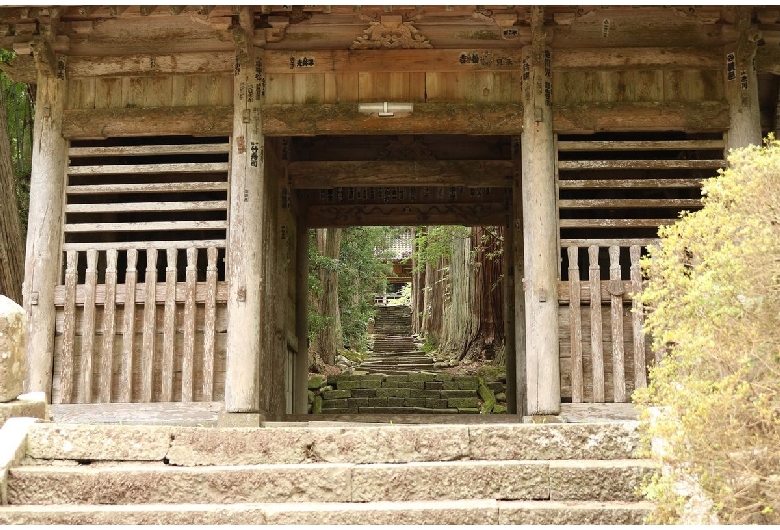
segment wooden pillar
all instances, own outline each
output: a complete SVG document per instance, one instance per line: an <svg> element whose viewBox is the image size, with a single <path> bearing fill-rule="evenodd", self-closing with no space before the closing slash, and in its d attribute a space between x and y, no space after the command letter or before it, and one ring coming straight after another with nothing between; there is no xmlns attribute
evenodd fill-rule
<svg viewBox="0 0 780 530"><path fill-rule="evenodd" d="M293 409L295 414L306 414L308 402L307 397L308 373L308 303L309 289L308 284L309 264L308 253L309 239L308 228L305 221L303 205L299 202L299 207L296 226L296 276L295 294L296 300L296 333L298 340L298 350L295 358L294 373L294 382Z"/></svg>
<svg viewBox="0 0 780 530"><path fill-rule="evenodd" d="M523 49L522 89L524 101L523 133L521 138L522 156L522 190L526 344L527 414L532 415L553 415L560 413L560 377L558 331L558 278L557 217L554 172L554 142L552 124L551 88L551 50L545 46L544 9L535 5L532 9L532 45Z"/></svg>
<svg viewBox="0 0 780 530"><path fill-rule="evenodd" d="M227 245L228 325L225 395L225 411L230 412L259 412L259 362L262 339L262 284L263 280L262 227L264 196L264 140L261 127L260 103L264 96L263 50L256 50L251 44L254 24L250 7L241 7L240 26L234 32L237 49L234 84L234 121L231 160L229 229Z"/></svg>
<svg viewBox="0 0 780 530"><path fill-rule="evenodd" d="M51 390L55 325L54 288L59 282L61 259L62 220L63 216L65 175L67 160L67 143L62 134L62 120L66 88L65 77L52 69L50 63L55 60L48 44L41 43L36 54L39 65L32 156L32 166L23 294L23 305L28 314L27 373L25 391L44 391L50 400ZM49 68L41 68L41 63L49 65Z"/></svg>
<svg viewBox="0 0 780 530"><path fill-rule="evenodd" d="M508 306L507 310L512 325L508 328L507 341L512 340L513 363L510 365L510 355L507 351L507 396L508 412L523 415L527 414L527 396L525 318L525 298L523 277L524 273L523 218L521 169L522 160L521 151L521 136L512 136L512 155L514 167L514 178L512 196L512 210L509 228L506 233L506 246L510 262L507 267Z"/></svg>
<svg viewBox="0 0 780 530"><path fill-rule="evenodd" d="M737 42L725 47L726 68L725 73L726 95L729 103L730 113L730 125L727 141L727 149L743 147L752 144L761 146L761 132L757 74L755 60L757 44L761 37L761 33L754 27L750 25L750 14L751 8L737 8L736 25L739 32L739 38Z"/></svg>

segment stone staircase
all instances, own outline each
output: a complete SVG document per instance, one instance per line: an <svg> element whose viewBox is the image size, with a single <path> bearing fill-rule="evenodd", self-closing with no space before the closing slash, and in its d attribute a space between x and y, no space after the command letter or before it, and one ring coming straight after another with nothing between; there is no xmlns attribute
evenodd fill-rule
<svg viewBox="0 0 780 530"><path fill-rule="evenodd" d="M529 524L638 524L653 506L638 499L636 491L644 476L655 468L652 462L633 458L638 442L635 422L581 424L378 425L333 424L322 426L286 423L256 428L214 428L40 423L29 425L26 439L19 446L23 458L11 465L2 488L7 506L0 506L0 524Z"/></svg>
<svg viewBox="0 0 780 530"><path fill-rule="evenodd" d="M370 373L382 373L388 375L397 375L422 371L438 371L434 366L434 360L419 349L411 334L411 309L407 306L379 306L375 319L373 349L368 358L359 365L357 369Z"/></svg>

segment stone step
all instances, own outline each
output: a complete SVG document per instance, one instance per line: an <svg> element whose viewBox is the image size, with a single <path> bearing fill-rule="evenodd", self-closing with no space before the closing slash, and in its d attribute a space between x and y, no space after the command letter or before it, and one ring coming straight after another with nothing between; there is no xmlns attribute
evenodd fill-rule
<svg viewBox="0 0 780 530"><path fill-rule="evenodd" d="M502 424L480 425L394 425L341 427L310 425L296 427L254 428L212 428L133 425L90 425L59 423L39 423L31 425L28 433L26 454L29 459L43 461L122 462L167 462L175 466L219 465L296 464L309 462L362 464L472 460L488 461L493 460L630 460L639 446L638 421L608 423ZM82 465L82 469L98 469Z"/></svg>
<svg viewBox="0 0 780 530"><path fill-rule="evenodd" d="M79 505L21 506L5 506L0 509L0 524L73 525L153 524L202 525L242 524L246 525L269 524L323 525L328 524L372 525L497 524L551 524L630 525L641 524L644 518L652 509L652 504L645 502L607 502L508 501L477 500L350 503L344 503L196 504L174 505L168 504L83 506Z"/></svg>
<svg viewBox="0 0 780 530"><path fill-rule="evenodd" d="M324 463L181 467L159 463L133 463L94 465L45 465L15 467L8 472L7 503L14 505L72 504L213 504L287 502L358 502L479 499L510 500L541 500L638 501L637 492L645 476L655 470L655 463L642 460L582 461L575 460L539 461L506 460L502 461L465 461L380 464Z"/></svg>

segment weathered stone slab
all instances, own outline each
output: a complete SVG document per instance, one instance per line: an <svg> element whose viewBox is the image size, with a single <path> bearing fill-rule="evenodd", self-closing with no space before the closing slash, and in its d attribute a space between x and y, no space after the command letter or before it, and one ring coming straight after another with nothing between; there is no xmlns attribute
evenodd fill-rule
<svg viewBox="0 0 780 530"><path fill-rule="evenodd" d="M385 382L405 382L409 380L409 374L399 374L397 375L388 375L385 380Z"/></svg>
<svg viewBox="0 0 780 530"><path fill-rule="evenodd" d="M638 422L617 422L611 423L576 424L572 423L550 424L474 425L469 428L470 437L471 457L476 460L492 460L505 459L528 460L546 459L550 460L565 459L623 459L632 458L634 451L639 448Z"/></svg>
<svg viewBox="0 0 780 530"><path fill-rule="evenodd" d="M548 466L546 462L488 462L459 461L455 462L428 462L412 463L402 466L385 464L369 466L359 465L354 468L352 478L354 502L367 502L380 500L401 501L415 500L474 499L519 499L528 500L549 498L550 491L549 486Z"/></svg>
<svg viewBox="0 0 780 530"><path fill-rule="evenodd" d="M276 463L285 464L300 463L307 460L307 446L313 443L315 434L309 429L279 427L274 429L252 428L219 429L199 428L181 428L176 430L167 455L170 464L181 466L235 465L269 464Z"/></svg>
<svg viewBox="0 0 780 530"><path fill-rule="evenodd" d="M403 402L403 406L410 407L426 407L426 402L425 398L405 398Z"/></svg>
<svg viewBox="0 0 780 530"><path fill-rule="evenodd" d="M387 400L387 406L392 407L403 407L404 403L407 398L399 397L388 397Z"/></svg>
<svg viewBox="0 0 780 530"><path fill-rule="evenodd" d="M0 403L0 427L10 418L17 417L26 417L42 419L47 419L47 406L45 401L14 400L6 403Z"/></svg>
<svg viewBox="0 0 780 530"><path fill-rule="evenodd" d="M429 414L452 413L457 413L457 409L438 409L415 407L363 407L360 412L363 414Z"/></svg>
<svg viewBox="0 0 780 530"><path fill-rule="evenodd" d="M30 458L61 460L162 461L166 455L171 444L172 435L175 428L164 426L120 425L58 424L39 423L31 426L28 436L27 454Z"/></svg>
<svg viewBox="0 0 780 530"><path fill-rule="evenodd" d="M32 424L36 422L38 418L11 418L0 430L0 504L4 505L8 504L7 487L8 472L10 468L18 465L25 455L26 443L25 445L27 434Z"/></svg>
<svg viewBox="0 0 780 530"><path fill-rule="evenodd" d="M376 397L409 397L411 389L406 388L381 388L376 390Z"/></svg>
<svg viewBox="0 0 780 530"><path fill-rule="evenodd" d="M458 408L475 408L479 406L479 401L477 397L462 397L458 398L448 398L448 406Z"/></svg>
<svg viewBox="0 0 780 530"><path fill-rule="evenodd" d="M416 398L439 398L441 395L440 391L436 390L414 389L409 389L409 397Z"/></svg>
<svg viewBox="0 0 780 530"><path fill-rule="evenodd" d="M386 463L415 462L437 460L443 461L458 460L468 455L468 430L466 426L453 425L419 426L394 426L368 427L347 430L331 428L321 428L311 450L312 458L318 461L331 462Z"/></svg>
<svg viewBox="0 0 780 530"><path fill-rule="evenodd" d="M352 397L354 398L350 398L347 400L348 406L349 408L354 407L368 406L369 404L369 398L356 398Z"/></svg>
<svg viewBox="0 0 780 530"><path fill-rule="evenodd" d="M322 395L324 400L330 400L346 398L351 398L351 390L332 390L327 392L323 392Z"/></svg>
<svg viewBox="0 0 780 530"><path fill-rule="evenodd" d="M424 389L425 381L409 381L407 382L398 382L397 384L399 388L416 389Z"/></svg>
<svg viewBox="0 0 780 530"><path fill-rule="evenodd" d="M378 397L376 398L369 398L369 407L386 407L388 404L388 398L384 397Z"/></svg>
<svg viewBox="0 0 780 530"><path fill-rule="evenodd" d="M0 295L0 403L8 402L14 400L24 392L23 388L25 376L26 326L26 314L23 308L7 297Z"/></svg>
<svg viewBox="0 0 780 530"><path fill-rule="evenodd" d="M348 401L345 397L345 399L335 399L327 400L323 401L323 405L322 406L323 410L335 408L344 408L348 406Z"/></svg>
<svg viewBox="0 0 780 530"><path fill-rule="evenodd" d="M156 463L90 467L78 466L39 466L14 468L9 478L8 488L9 502L13 504L174 504L211 503L218 504L272 502L344 502L349 501L351 466L346 464L307 464L305 475L299 465L218 466L193 468L168 466Z"/></svg>
<svg viewBox="0 0 780 530"><path fill-rule="evenodd" d="M568 461L550 461L550 500L588 500L611 501L640 501L642 496L637 493L642 484L643 477L654 472L657 467L654 462L647 460L580 460Z"/></svg>
<svg viewBox="0 0 780 530"><path fill-rule="evenodd" d="M375 379L373 380L352 380L340 381L338 384L338 390L361 389L376 389L381 387L382 380Z"/></svg>
<svg viewBox="0 0 780 530"><path fill-rule="evenodd" d="M433 381L429 382L425 382L424 389L434 391L439 391L443 389L443 382L439 381Z"/></svg>
<svg viewBox="0 0 780 530"><path fill-rule="evenodd" d="M351 391L352 397L363 398L369 398L376 397L376 393L378 389L352 389Z"/></svg>
<svg viewBox="0 0 780 530"><path fill-rule="evenodd" d="M499 524L504 525L640 525L644 523L644 519L653 509L653 504L648 502L638 502L634 503L616 502L572 501L565 502L557 501L499 501Z"/></svg>
<svg viewBox="0 0 780 530"><path fill-rule="evenodd" d="M448 382L443 382L443 390L477 390L479 384L477 378L473 378L463 379L458 378Z"/></svg>
<svg viewBox="0 0 780 530"><path fill-rule="evenodd" d="M413 381L430 382L435 380L436 374L432 373L420 372L422 373L415 373L409 374L409 381Z"/></svg>
<svg viewBox="0 0 780 530"><path fill-rule="evenodd" d="M479 408L471 407L458 407L457 409L459 414L477 414L481 413Z"/></svg>
<svg viewBox="0 0 780 530"><path fill-rule="evenodd" d="M477 395L476 391L472 390L442 390L439 395L443 398L461 398L465 397L467 398L472 397L476 397Z"/></svg>
<svg viewBox="0 0 780 530"><path fill-rule="evenodd" d="M440 372L435 375L435 376L434 380L444 382L451 381L455 378L454 377L453 375L445 372Z"/></svg>
<svg viewBox="0 0 780 530"><path fill-rule="evenodd" d="M499 524L498 502L490 500L460 500L458 501L426 501L399 503L395 502L357 503L344 504L340 503L308 503L277 505L270 505L265 509L267 524L284 525L290 524L301 525L331 525L335 524L358 525L461 525L469 524L490 525Z"/></svg>
<svg viewBox="0 0 780 530"><path fill-rule="evenodd" d="M425 407L432 408L446 408L448 407L446 399L436 398L425 398Z"/></svg>
<svg viewBox="0 0 780 530"><path fill-rule="evenodd" d="M311 390L317 390L325 384L326 380L325 376L316 374L309 377L308 381L307 388Z"/></svg>

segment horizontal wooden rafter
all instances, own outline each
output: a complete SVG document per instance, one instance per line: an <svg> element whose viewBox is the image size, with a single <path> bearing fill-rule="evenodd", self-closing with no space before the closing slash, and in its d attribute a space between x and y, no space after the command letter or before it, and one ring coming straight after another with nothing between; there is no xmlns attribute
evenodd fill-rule
<svg viewBox="0 0 780 530"><path fill-rule="evenodd" d="M204 74L232 72L235 64L235 52L222 51L220 52L203 52L168 54L143 54L108 56L73 56L68 59L66 67L67 76L75 78L82 77L150 76L165 74Z"/></svg>
<svg viewBox="0 0 780 530"><path fill-rule="evenodd" d="M294 188L303 189L316 189L355 186L456 186L479 187L512 187L513 161L491 160L473 160L471 161L338 161L292 162L288 165L288 176Z"/></svg>
<svg viewBox="0 0 780 530"><path fill-rule="evenodd" d="M722 68L724 59L721 49L713 48L706 48L684 47L675 48L655 47L642 47L628 48L556 48L552 54L552 69L559 70L586 69L591 70L620 69L690 69L701 70Z"/></svg>
<svg viewBox="0 0 780 530"><path fill-rule="evenodd" d="M722 132L730 126L729 107L726 101L622 102L618 103L596 103L559 105L553 106L553 129L559 133L591 133L599 131L667 131L671 130L705 132Z"/></svg>
<svg viewBox="0 0 780 530"><path fill-rule="evenodd" d="M218 230L227 228L227 221L171 221L149 222L115 223L90 223L64 224L64 233L113 232L166 231L199 230Z"/></svg>
<svg viewBox="0 0 780 530"><path fill-rule="evenodd" d="M405 116L388 117L359 113L358 103L350 104L307 104L295 105L283 104L262 106L262 126L264 134L271 136L308 136L328 134L342 134L346 135L363 134L496 134L502 135L519 134L522 130L523 107L519 104L460 104L426 103L415 104L413 112Z"/></svg>
<svg viewBox="0 0 780 530"><path fill-rule="evenodd" d="M559 152L566 151L645 151L668 150L692 150L725 149L725 142L722 140L687 140L655 141L647 140L645 141L558 141L557 146Z"/></svg>
<svg viewBox="0 0 780 530"><path fill-rule="evenodd" d="M649 228L672 224L677 220L675 219L559 219L559 227L562 228Z"/></svg>
<svg viewBox="0 0 780 530"><path fill-rule="evenodd" d="M646 246L658 243L660 239L654 238L624 238L588 239L574 239L569 238L560 240L561 248L567 248L571 246L580 247L589 247L594 245L600 247L608 247L612 246L625 247L629 247L633 245Z"/></svg>
<svg viewBox="0 0 780 530"><path fill-rule="evenodd" d="M725 167L725 161L721 160L683 160L675 159L673 160L583 160L559 161L558 166L559 170L621 170L644 169L663 170L670 169L715 169Z"/></svg>
<svg viewBox="0 0 780 530"><path fill-rule="evenodd" d="M561 179L558 185L560 189L595 189L641 188L645 189L662 188L677 188L700 187L703 179L691 178L682 178L680 179Z"/></svg>
<svg viewBox="0 0 780 530"><path fill-rule="evenodd" d="M569 281L560 281L558 291L558 301L562 304L568 304L570 300L571 290ZM608 288L611 282L607 280L601 280L600 285L601 297L602 305L607 305L611 304L611 294ZM581 281L580 286L580 302L590 303L591 299L591 290L589 282L585 281ZM630 297L634 290L631 280L622 280L623 292L630 296L624 298L624 303L631 303Z"/></svg>
<svg viewBox="0 0 780 530"><path fill-rule="evenodd" d="M376 205L311 205L306 208L306 223L309 228L360 226L408 226L426 224L446 225L451 224L470 226L504 224L508 210L506 203L500 203L462 204L421 204L417 203Z"/></svg>
<svg viewBox="0 0 780 530"><path fill-rule="evenodd" d="M66 194L95 194L118 193L157 193L180 192L223 191L227 190L227 182L178 182L174 183L120 184L82 185L66 186Z"/></svg>
<svg viewBox="0 0 780 530"><path fill-rule="evenodd" d="M225 248L225 239L216 239L214 240L187 240L165 241L141 241L119 242L101 242L75 243L67 242L63 243L63 251L73 250L74 251L81 251L94 250L101 251L113 249L122 250L134 249L138 250L175 248L179 249L196 248L200 249L205 248Z"/></svg>
<svg viewBox="0 0 780 530"><path fill-rule="evenodd" d="M210 211L227 210L228 201L190 201L168 202L162 202L138 202L116 203L80 204L68 204L66 207L66 213L98 213L121 212L155 212L178 211Z"/></svg>
<svg viewBox="0 0 780 530"><path fill-rule="evenodd" d="M72 158L114 156L143 156L166 155L209 154L213 154L228 153L230 149L230 143L221 143L209 144L164 145L126 146L92 147L71 147L68 151L68 156Z"/></svg>
<svg viewBox="0 0 780 530"><path fill-rule="evenodd" d="M111 108L101 109L72 109L63 111L63 137L70 139L100 139L119 136L152 136L175 135L210 136L228 136L232 134L233 124L233 106L199 106L191 107Z"/></svg>
<svg viewBox="0 0 780 530"><path fill-rule="evenodd" d="M161 164L111 165L70 166L67 170L68 175L98 175L121 174L127 175L140 174L194 173L204 173L227 172L230 164L226 163L183 163Z"/></svg>
<svg viewBox="0 0 780 530"><path fill-rule="evenodd" d="M580 200L558 200L559 208L564 209L612 208L694 208L702 206L700 199L582 199Z"/></svg>

